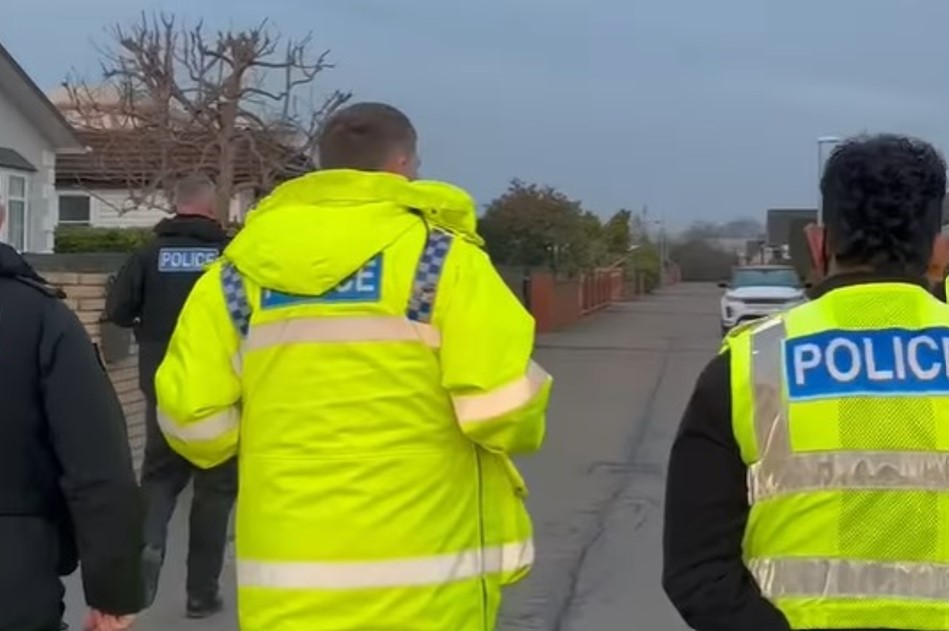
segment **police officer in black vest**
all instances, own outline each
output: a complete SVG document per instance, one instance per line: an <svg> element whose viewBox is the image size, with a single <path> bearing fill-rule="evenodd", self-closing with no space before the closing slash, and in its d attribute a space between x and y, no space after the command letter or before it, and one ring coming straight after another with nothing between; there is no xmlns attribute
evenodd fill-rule
<svg viewBox="0 0 949 631"><path fill-rule="evenodd" d="M142 503L131 460L124 415L113 387L90 339L76 317L61 300L64 295L39 276L12 247L0 243L0 479L0 629L20 631L59 631L63 612L63 587L59 577L72 573L81 561L84 592L91 611L86 626L92 630L128 628L143 602L140 560L142 547ZM0 203L0 226L6 215Z"/></svg>
<svg viewBox="0 0 949 631"><path fill-rule="evenodd" d="M218 585L226 545L229 516L236 496L236 463L232 461L209 471L197 469L170 448L162 435L157 422L154 377L165 353L182 307L205 266L220 255L228 239L223 227L216 221L214 211L215 190L210 180L202 176L191 176L178 181L174 191L176 215L157 224L154 239L133 254L115 279L107 298L106 316L112 322L125 327L134 327L140 350L140 386L146 397L146 446L142 474L142 485L148 504L145 533L146 548L144 555L146 598L149 606L154 600L165 549L168 525L181 490L193 479L194 495L191 507L187 586L187 616L193 618L203 618L218 612L222 607Z"/></svg>

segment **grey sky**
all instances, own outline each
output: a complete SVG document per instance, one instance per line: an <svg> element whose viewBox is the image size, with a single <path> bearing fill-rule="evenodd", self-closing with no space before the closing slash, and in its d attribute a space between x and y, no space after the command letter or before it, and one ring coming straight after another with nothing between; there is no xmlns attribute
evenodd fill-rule
<svg viewBox="0 0 949 631"><path fill-rule="evenodd" d="M829 134L844 135L865 130L907 132L925 137L944 150L949 144L949 4L943 0L521 0L113 0L5 0L0 39L43 87L55 87L71 66L93 72L97 58L91 43L109 22L135 18L139 9L161 8L214 24L244 26L265 17L290 35L313 29L318 45L332 48L340 69L326 75L326 86L352 89L360 99L388 100L407 110L421 130L425 176L449 180L468 188L484 204L499 193L511 177L552 184L604 215L622 206L639 209L644 203L679 227L693 219L722 220L738 216L762 217L766 207L814 205L816 198L816 137Z"/></svg>

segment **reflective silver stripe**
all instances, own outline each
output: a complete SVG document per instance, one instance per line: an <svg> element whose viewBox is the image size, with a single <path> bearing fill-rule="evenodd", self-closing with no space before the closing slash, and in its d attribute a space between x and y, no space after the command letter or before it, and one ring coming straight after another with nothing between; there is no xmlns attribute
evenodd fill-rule
<svg viewBox="0 0 949 631"><path fill-rule="evenodd" d="M893 452L815 452L794 454L788 459L775 462L761 461L751 466L749 473L749 492L755 502L790 493L810 491L858 489L901 490L936 490L949 491L949 452Z"/></svg>
<svg viewBox="0 0 949 631"><path fill-rule="evenodd" d="M858 598L889 597L914 600L934 600L945 601L949 592L949 565L943 564L898 562L892 563L839 560L786 558L782 559L754 559L747 563L764 596L770 599L801 597L853 597Z"/></svg>
<svg viewBox="0 0 949 631"><path fill-rule="evenodd" d="M425 557L379 561L344 562L270 562L239 560L237 566L238 583L242 587L251 587L277 589L310 589L339 590L407 587L444 584L472 578L486 574L511 573L527 568L533 563L534 551L532 540L482 549L463 550L456 553Z"/></svg>
<svg viewBox="0 0 949 631"><path fill-rule="evenodd" d="M783 343L786 337L786 329L782 318L775 318L753 331L751 340L752 350L752 374L754 398L754 422L759 460L790 457L791 452L788 431L787 403L784 394L783 361Z"/></svg>
<svg viewBox="0 0 949 631"><path fill-rule="evenodd" d="M239 423L240 413L236 407L230 407L220 412L204 418L200 420L183 424L177 422L159 409L157 413L157 419L160 427L165 435L184 441L206 441L213 440L237 428Z"/></svg>
<svg viewBox="0 0 949 631"><path fill-rule="evenodd" d="M747 470L748 499L750 506L761 499L756 493L763 488L774 489L777 494L781 489L767 484L772 478L766 474L786 463L791 456L787 404L784 393L783 366L783 343L786 337L786 328L781 318L774 318L751 330L751 380L753 401L752 407L754 431L759 461Z"/></svg>
<svg viewBox="0 0 949 631"><path fill-rule="evenodd" d="M453 396L452 399L458 421L463 424L482 422L493 419L523 407L534 399L551 377L539 364L531 361L524 376L491 391L476 395Z"/></svg>
<svg viewBox="0 0 949 631"><path fill-rule="evenodd" d="M361 316L359 317L320 317L291 319L253 325L250 328L244 350L248 352L262 349L277 345L311 343L383 342L417 342L433 348L440 346L440 335L438 330L431 325L415 322L400 316Z"/></svg>

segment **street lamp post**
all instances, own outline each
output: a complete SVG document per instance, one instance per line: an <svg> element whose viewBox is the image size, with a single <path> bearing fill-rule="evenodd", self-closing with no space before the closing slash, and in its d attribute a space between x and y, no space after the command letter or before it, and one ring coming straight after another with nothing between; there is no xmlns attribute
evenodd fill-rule
<svg viewBox="0 0 949 631"><path fill-rule="evenodd" d="M668 255L668 247L664 219L659 218L650 222L657 227L657 245L660 270L660 284L664 284L666 264L666 258Z"/></svg>
<svg viewBox="0 0 949 631"><path fill-rule="evenodd" d="M834 146L842 141L839 137L831 136L822 136L817 139L817 166L818 200L818 225L823 225L823 212L822 197L820 193L820 182L823 175L824 161L824 145Z"/></svg>

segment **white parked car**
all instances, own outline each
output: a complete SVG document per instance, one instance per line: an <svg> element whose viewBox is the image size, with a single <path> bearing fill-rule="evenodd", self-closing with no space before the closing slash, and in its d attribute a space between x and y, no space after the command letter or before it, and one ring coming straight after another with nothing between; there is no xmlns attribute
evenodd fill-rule
<svg viewBox="0 0 949 631"><path fill-rule="evenodd" d="M721 329L723 337L733 327L745 321L752 320L778 312L806 301L805 288L794 268L789 266L770 265L734 268L730 282L718 283L726 291L721 300Z"/></svg>

